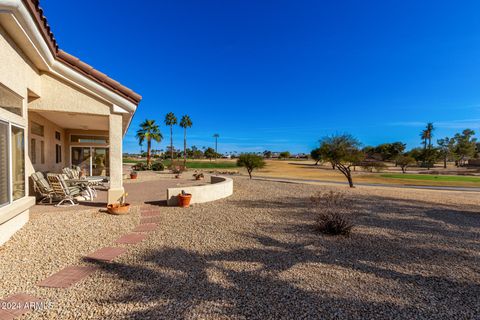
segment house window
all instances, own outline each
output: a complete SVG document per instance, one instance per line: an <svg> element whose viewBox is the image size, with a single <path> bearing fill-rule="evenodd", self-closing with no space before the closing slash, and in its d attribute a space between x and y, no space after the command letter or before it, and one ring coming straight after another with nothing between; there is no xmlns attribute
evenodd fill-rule
<svg viewBox="0 0 480 320"><path fill-rule="evenodd" d="M0 206L2 206L9 203L9 189L10 191L9 184L9 147L8 143L9 137L9 127L8 123L0 121Z"/></svg>
<svg viewBox="0 0 480 320"><path fill-rule="evenodd" d="M31 131L31 133L42 137L44 136L44 126L32 121L30 125Z"/></svg>
<svg viewBox="0 0 480 320"><path fill-rule="evenodd" d="M30 156L31 162L32 164L36 164L36 141L35 139L31 139L30 144Z"/></svg>
<svg viewBox="0 0 480 320"><path fill-rule="evenodd" d="M11 126L11 145L12 179L12 199L15 200L25 197L25 151L24 134L24 130L15 126Z"/></svg>
<svg viewBox="0 0 480 320"><path fill-rule="evenodd" d="M41 155L40 153L41 160L41 164L45 164L45 144L43 140L41 141L40 142L40 149Z"/></svg>
<svg viewBox="0 0 480 320"><path fill-rule="evenodd" d="M23 99L19 96L0 84L0 108L4 109L15 114L22 116L23 112L22 113L23 103Z"/></svg>
<svg viewBox="0 0 480 320"><path fill-rule="evenodd" d="M57 140L61 140L61 136L60 132L56 131L55 134L55 139Z"/></svg>
<svg viewBox="0 0 480 320"><path fill-rule="evenodd" d="M108 144L109 141L107 136L100 136L80 135L71 135L71 139L70 137L71 142L78 143L85 143L104 144Z"/></svg>
<svg viewBox="0 0 480 320"><path fill-rule="evenodd" d="M57 144L56 145L56 163L60 163L62 160L62 154L61 145Z"/></svg>
<svg viewBox="0 0 480 320"><path fill-rule="evenodd" d="M25 136L24 129L3 121L0 121L0 206L6 205L25 196Z"/></svg>

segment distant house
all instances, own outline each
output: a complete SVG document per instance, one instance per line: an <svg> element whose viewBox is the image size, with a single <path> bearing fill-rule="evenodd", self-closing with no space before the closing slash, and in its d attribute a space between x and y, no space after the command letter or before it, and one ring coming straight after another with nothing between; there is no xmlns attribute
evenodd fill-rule
<svg viewBox="0 0 480 320"><path fill-rule="evenodd" d="M115 202L124 192L122 181L122 140L140 101L141 96L75 57L60 50L37 0L0 0L0 245L29 220L29 208L36 203L29 182L30 175L36 171L60 172L62 168L74 165L81 167L87 175L106 175L110 177L110 188L108 192L108 202Z"/></svg>

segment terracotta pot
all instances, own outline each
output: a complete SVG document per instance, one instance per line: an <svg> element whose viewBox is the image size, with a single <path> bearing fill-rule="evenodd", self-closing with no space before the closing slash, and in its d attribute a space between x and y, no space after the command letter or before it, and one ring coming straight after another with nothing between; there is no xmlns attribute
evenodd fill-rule
<svg viewBox="0 0 480 320"><path fill-rule="evenodd" d="M130 178L133 179L137 179L137 174L130 174Z"/></svg>
<svg viewBox="0 0 480 320"><path fill-rule="evenodd" d="M129 203L125 203L124 205L114 204L107 205L107 209L108 213L115 215L124 215L129 213L130 205Z"/></svg>
<svg viewBox="0 0 480 320"><path fill-rule="evenodd" d="M185 195L179 194L178 196L179 206L182 207L189 207L192 195L190 194L183 194Z"/></svg>

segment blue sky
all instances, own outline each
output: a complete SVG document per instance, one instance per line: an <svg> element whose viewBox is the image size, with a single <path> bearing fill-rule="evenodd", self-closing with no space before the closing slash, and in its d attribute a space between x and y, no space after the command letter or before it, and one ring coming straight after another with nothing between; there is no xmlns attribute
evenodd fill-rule
<svg viewBox="0 0 480 320"><path fill-rule="evenodd" d="M162 124L165 113L172 111L178 116L189 113L195 125L188 131L190 145L213 147L213 133L220 133L219 151L274 151L309 152L324 135L349 132L368 145L400 140L412 147L419 145L419 133L426 122L434 122L437 128L435 138L441 138L467 128L480 131L480 1L409 1L360 1L208 0L130 1L86 0L82 1L42 0L42 6L61 48L79 57L86 62L144 96L124 142L125 151L139 151L134 134L140 122L146 118L159 120L164 140L157 148L164 148L169 142L169 130ZM174 142L177 147L183 146L183 134L180 128L174 130Z"/></svg>

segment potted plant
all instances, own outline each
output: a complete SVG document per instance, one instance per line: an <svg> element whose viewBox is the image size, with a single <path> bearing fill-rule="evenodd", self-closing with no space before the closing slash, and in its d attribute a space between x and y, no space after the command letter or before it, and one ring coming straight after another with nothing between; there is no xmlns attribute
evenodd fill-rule
<svg viewBox="0 0 480 320"><path fill-rule="evenodd" d="M187 193L183 190L182 191L178 196L178 200L180 208L181 207L185 207L183 208L189 207L192 195Z"/></svg>
<svg viewBox="0 0 480 320"><path fill-rule="evenodd" d="M130 176L131 179L137 179L138 174L137 171L131 171Z"/></svg>
<svg viewBox="0 0 480 320"><path fill-rule="evenodd" d="M107 205L107 209L108 213L116 215L124 215L129 213L130 205L129 203L126 203L126 197L129 195L125 192L120 199L119 203Z"/></svg>

